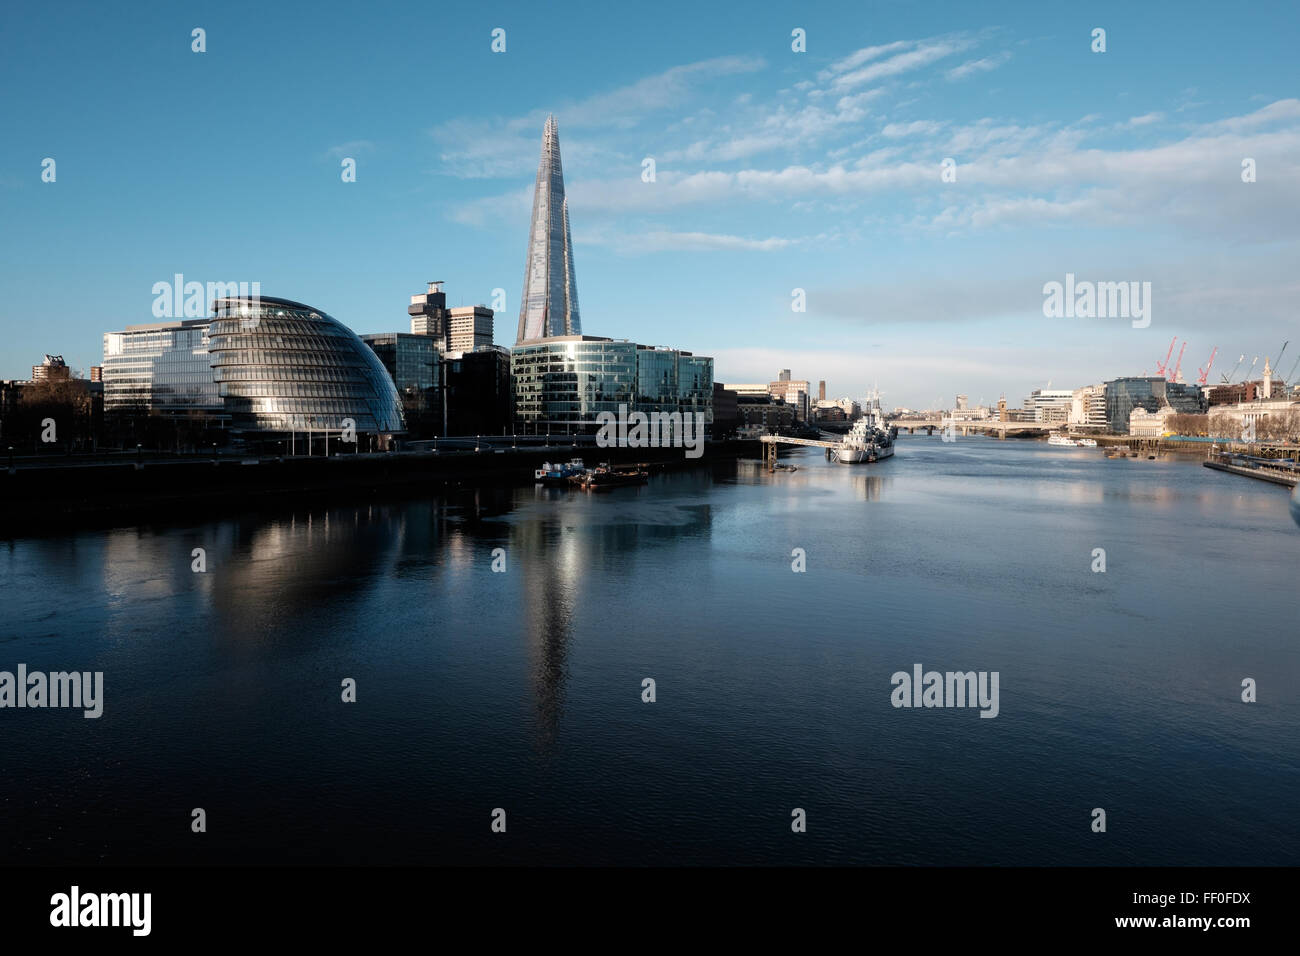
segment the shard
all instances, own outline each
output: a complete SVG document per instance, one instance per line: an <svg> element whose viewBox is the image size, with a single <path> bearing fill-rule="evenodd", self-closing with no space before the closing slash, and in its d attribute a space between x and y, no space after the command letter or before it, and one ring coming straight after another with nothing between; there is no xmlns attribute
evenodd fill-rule
<svg viewBox="0 0 1300 956"><path fill-rule="evenodd" d="M536 181L517 340L521 342L556 336L581 334L569 223L555 116L548 116L544 131L541 155Z"/></svg>

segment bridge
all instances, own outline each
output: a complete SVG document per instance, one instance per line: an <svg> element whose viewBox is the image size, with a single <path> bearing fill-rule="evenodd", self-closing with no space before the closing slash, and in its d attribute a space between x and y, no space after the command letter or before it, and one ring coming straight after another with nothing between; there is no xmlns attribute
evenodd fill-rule
<svg viewBox="0 0 1300 956"><path fill-rule="evenodd" d="M932 419L900 419L888 422L901 432L905 430L914 433L921 429L931 435L937 430L942 430L951 427L954 432L962 435L977 434L995 434L1004 439L1008 434L1021 435L1047 435L1054 429L1050 424L1029 422L1006 422L995 420L968 420Z"/></svg>

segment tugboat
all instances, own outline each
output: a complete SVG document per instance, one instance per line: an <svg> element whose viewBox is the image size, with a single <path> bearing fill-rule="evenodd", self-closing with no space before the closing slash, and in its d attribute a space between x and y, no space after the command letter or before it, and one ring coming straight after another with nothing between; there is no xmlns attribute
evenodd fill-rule
<svg viewBox="0 0 1300 956"><path fill-rule="evenodd" d="M570 485L573 479L585 473L585 466L582 459L575 458L566 463L556 464L544 463L541 468L535 470L535 480L539 483L551 487L566 487Z"/></svg>

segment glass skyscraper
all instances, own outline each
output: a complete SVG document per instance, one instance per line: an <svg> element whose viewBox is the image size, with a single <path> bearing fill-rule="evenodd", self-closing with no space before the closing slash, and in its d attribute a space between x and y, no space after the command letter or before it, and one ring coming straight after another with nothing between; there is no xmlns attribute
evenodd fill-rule
<svg viewBox="0 0 1300 956"><path fill-rule="evenodd" d="M541 156L536 181L517 338L517 343L555 336L573 336L581 334L569 223L556 121L554 116L548 116L544 131Z"/></svg>

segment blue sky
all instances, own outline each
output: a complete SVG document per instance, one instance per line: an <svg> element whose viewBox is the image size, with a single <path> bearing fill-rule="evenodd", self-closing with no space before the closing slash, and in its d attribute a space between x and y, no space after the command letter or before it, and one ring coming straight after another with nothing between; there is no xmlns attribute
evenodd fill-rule
<svg viewBox="0 0 1300 956"><path fill-rule="evenodd" d="M1296 336L1281 371L1300 355L1300 92L1295 63L1300 17L1296 3L1070 3L580 4L261 4L177 3L8 5L0 38L0 377L24 377L47 350L82 368L98 362L102 332L149 320L157 281L260 281L262 292L313 303L361 332L405 330L407 297L442 278L452 304L489 302L496 287L507 292L496 341L514 343L532 186L546 113L558 117L584 331L713 354L720 381L766 381L788 366L797 378L826 379L831 395L859 395L878 382L887 405L929 406L960 391L985 402L1153 370L1174 335L1186 340L1189 381L1217 344L1215 376ZM1151 325L1139 330L1123 319L1045 319L1042 286L1070 272L1085 280L1152 282ZM357 160L357 182L340 181L341 158ZM207 53L191 52L192 28L206 29ZM44 157L56 159L57 182L40 181ZM1091 52L1093 28L1106 29L1106 53ZM1256 160L1257 182L1240 181L1244 157ZM490 51L495 27L506 29L506 53ZM807 312L791 311L792 289L805 289ZM792 52L792 29L805 29L807 52ZM942 182L940 163L955 159L957 182ZM641 181L644 158L655 158L656 182Z"/></svg>

